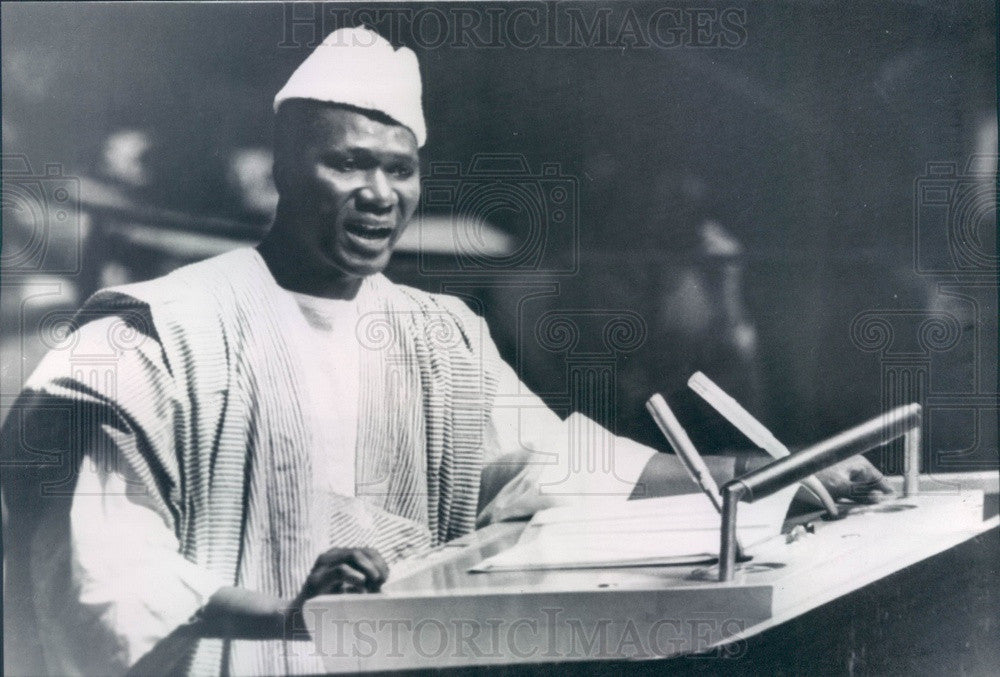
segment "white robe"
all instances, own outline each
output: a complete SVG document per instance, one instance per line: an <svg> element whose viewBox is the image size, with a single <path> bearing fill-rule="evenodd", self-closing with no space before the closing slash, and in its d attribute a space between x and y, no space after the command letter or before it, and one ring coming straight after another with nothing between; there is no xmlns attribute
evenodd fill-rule
<svg viewBox="0 0 1000 677"><path fill-rule="evenodd" d="M142 490L142 481L113 451L121 441L112 439L98 459L89 456L82 466L72 498L69 533L43 527L38 532L32 547L34 593L48 670L54 674L115 674L124 672L166 635L182 624L221 586L232 584L184 556L177 536ZM352 302L318 299L279 290L293 298L296 314L288 316L284 334L292 350L302 355L308 368L294 376L302 381L304 422L313 432L310 453L313 485L312 533L308 535L314 557L329 548L345 544L331 542L331 519L344 510L365 512L367 506L357 487L359 463L366 461L356 455L359 381L358 305ZM536 452L480 515L480 523L529 514L538 507L583 499L589 494L618 494L624 500L654 451L591 426L590 433L612 439L614 456L591 469L573 470L570 426L582 425L579 417L564 423L518 379L514 371L503 363L487 427L487 463L503 463L505 458L524 458L524 450ZM229 665L234 674L318 669L293 642L260 658L253 650L241 651L235 642ZM115 368L154 383L170 377L163 351L156 341L147 341L122 354ZM101 353L114 329L115 318L103 318L81 327L74 351ZM52 377L65 372L65 355L49 355L29 381L28 388L52 389ZM248 547L240 565L240 581L252 588L254 572L272 565ZM415 530L414 551L429 545ZM392 563L405 549L387 557Z"/></svg>

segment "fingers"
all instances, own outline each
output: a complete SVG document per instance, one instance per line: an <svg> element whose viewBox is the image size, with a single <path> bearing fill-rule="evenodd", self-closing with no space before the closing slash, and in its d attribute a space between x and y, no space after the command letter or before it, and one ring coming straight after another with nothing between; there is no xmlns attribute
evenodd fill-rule
<svg viewBox="0 0 1000 677"><path fill-rule="evenodd" d="M879 478L877 482L877 487L882 493L891 495L895 493L893 489L886 478L880 473Z"/></svg>
<svg viewBox="0 0 1000 677"><path fill-rule="evenodd" d="M346 563L333 564L327 563L317 563L307 579L306 588L306 598L324 594L338 594L352 592L360 592L367 589L365 573Z"/></svg>
<svg viewBox="0 0 1000 677"><path fill-rule="evenodd" d="M852 472L850 477L852 484L850 498L859 503L869 504L878 503L895 493L882 473L873 467L861 472Z"/></svg>
<svg viewBox="0 0 1000 677"><path fill-rule="evenodd" d="M384 583L389 575L389 569L388 565L378 551L373 548L363 548L362 550L372 561L375 565L380 575L380 583Z"/></svg>
<svg viewBox="0 0 1000 677"><path fill-rule="evenodd" d="M364 588L371 592L378 591L388 575L388 568L378 553L372 549L365 548L351 551L351 565L364 574Z"/></svg>
<svg viewBox="0 0 1000 677"><path fill-rule="evenodd" d="M878 503L891 497L895 494L894 490L889 486L886 480L883 478L877 481L873 488L868 491L863 498L861 502L870 503Z"/></svg>
<svg viewBox="0 0 1000 677"><path fill-rule="evenodd" d="M886 498L886 494L880 491L870 491L866 492L853 493L851 497L854 502L861 504L877 504Z"/></svg>
<svg viewBox="0 0 1000 677"><path fill-rule="evenodd" d="M348 549L334 548L320 555L306 583L310 596L321 594L336 594L350 592L378 591L388 576L388 567L384 560L376 550L369 548Z"/></svg>

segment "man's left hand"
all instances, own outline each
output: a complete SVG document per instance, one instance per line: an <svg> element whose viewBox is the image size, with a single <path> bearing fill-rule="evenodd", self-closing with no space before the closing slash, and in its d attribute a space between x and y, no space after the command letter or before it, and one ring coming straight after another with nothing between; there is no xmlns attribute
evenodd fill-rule
<svg viewBox="0 0 1000 677"><path fill-rule="evenodd" d="M882 473L862 456L858 455L845 460L824 470L817 472L816 476L829 492L834 500L842 498L865 504L877 503L891 496L893 492Z"/></svg>

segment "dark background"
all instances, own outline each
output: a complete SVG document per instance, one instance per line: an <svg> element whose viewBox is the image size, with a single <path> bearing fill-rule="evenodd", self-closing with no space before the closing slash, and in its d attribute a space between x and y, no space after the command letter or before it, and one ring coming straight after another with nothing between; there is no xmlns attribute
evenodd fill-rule
<svg viewBox="0 0 1000 677"><path fill-rule="evenodd" d="M907 400L924 402L928 464L939 470L970 470L996 466L996 41L996 5L990 2L742 3L698 6L744 11L744 41L737 46L610 46L627 11L645 20L661 5L634 3L609 6L610 41L592 38L572 47L430 47L402 33L420 57L429 137L424 153L427 174L442 162L460 163L465 176L476 153L522 154L544 204L543 163L556 164L580 204L566 227L552 225L539 259L463 265L414 252L397 254L389 277L426 288L463 293L487 316L498 344L526 381L561 412L578 407L629 435L663 447L641 405L654 390L670 394L700 445L708 449L741 443L683 392L686 378L700 368L725 387L788 444L806 444ZM69 176L115 183L99 170L103 143L119 129L141 129L153 142L145 161L151 178L140 186L117 186L139 208L180 212L202 233L248 223L243 239L251 241L267 218L249 214L225 176L233 149L270 145L272 97L321 35L338 27L326 6L300 5L296 33L289 33L288 9L279 4L4 4L2 18L5 199L13 153L37 174L54 162ZM71 307L109 278L104 267L119 261L117 281L152 277L179 263L168 244L142 251L99 236L104 223L141 224L144 218L91 210L83 199L82 265L55 272L10 260L11 243L28 236L5 229L3 394L7 405L39 355L29 336L52 307ZM933 221L919 189L929 163L953 163L943 220ZM574 322L582 337L574 350L547 349L539 333L547 312ZM600 337L614 317L641 318L632 328L643 341L614 351ZM492 214L493 225L521 243L532 234L520 213L501 209ZM543 13L579 9L588 22L606 10L599 4L533 3ZM39 303L25 290L56 283L59 293ZM976 153L994 155L979 175L966 170ZM962 259L963 245L987 255ZM488 10L494 4L439 6Z"/></svg>

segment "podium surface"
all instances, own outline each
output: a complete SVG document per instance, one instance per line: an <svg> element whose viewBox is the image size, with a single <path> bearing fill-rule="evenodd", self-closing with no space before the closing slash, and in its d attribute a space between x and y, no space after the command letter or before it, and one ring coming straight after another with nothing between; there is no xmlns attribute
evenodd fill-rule
<svg viewBox="0 0 1000 677"><path fill-rule="evenodd" d="M851 506L843 519L829 522L813 514L787 520L783 535L751 549L752 560L740 564L733 582L718 582L718 566L619 567L595 569L469 573L470 567L516 543L525 523L493 525L397 566L379 594L322 596L308 602L305 616L318 651L330 672L388 670L587 661L649 660L725 651L729 648L997 527L998 473L988 472L920 477L920 493L910 497L899 496L876 506Z"/></svg>

